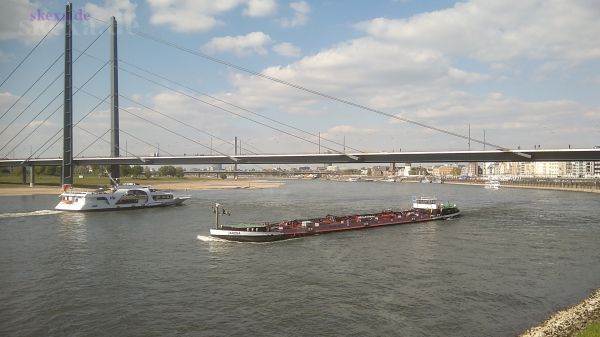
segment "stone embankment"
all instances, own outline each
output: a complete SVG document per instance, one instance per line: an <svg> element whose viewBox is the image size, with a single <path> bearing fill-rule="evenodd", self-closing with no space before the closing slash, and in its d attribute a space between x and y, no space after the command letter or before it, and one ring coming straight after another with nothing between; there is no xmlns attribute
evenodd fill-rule
<svg viewBox="0 0 600 337"><path fill-rule="evenodd" d="M550 318L538 326L531 328L518 337L574 337L581 330L589 324L593 322L600 321L600 289L597 289L593 294L579 304L565 310L560 311L551 316Z"/></svg>
<svg viewBox="0 0 600 337"><path fill-rule="evenodd" d="M553 190L572 191L587 192L600 193L600 179L544 179L529 178L527 179L500 181L501 187L516 188L543 189ZM486 181L481 179L463 180L445 179L443 183L457 184L484 185Z"/></svg>

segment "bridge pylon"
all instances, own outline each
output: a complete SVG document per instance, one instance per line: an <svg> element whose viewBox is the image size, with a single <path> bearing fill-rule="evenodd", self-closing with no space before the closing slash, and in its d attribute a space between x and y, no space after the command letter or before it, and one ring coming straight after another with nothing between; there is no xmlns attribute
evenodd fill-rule
<svg viewBox="0 0 600 337"><path fill-rule="evenodd" d="M111 154L110 152L111 157L115 158L119 157L119 115L118 92L118 64L117 41L117 23L115 17L111 17L111 42L110 53L111 75ZM110 166L111 168L111 176L118 184L120 181L120 165L114 164Z"/></svg>
<svg viewBox="0 0 600 337"><path fill-rule="evenodd" d="M73 125L72 121L73 117L72 72L72 3L66 4L65 23L65 46L64 59L65 63L64 80L64 95L63 118L63 147L62 170L62 180L63 188L67 188L73 184Z"/></svg>

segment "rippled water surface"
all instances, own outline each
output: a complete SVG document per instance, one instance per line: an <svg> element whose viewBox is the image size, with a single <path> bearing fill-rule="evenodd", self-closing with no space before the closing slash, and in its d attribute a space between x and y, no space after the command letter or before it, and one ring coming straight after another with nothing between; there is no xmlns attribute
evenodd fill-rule
<svg viewBox="0 0 600 337"><path fill-rule="evenodd" d="M596 194L535 190L503 189L494 192L479 187L454 185L364 182L291 181L279 189L198 191L186 206L161 209L92 213L64 213L51 211L57 201L56 196L0 197L0 336L15 336L403 336L513 336L560 308L576 303L600 285L600 196ZM408 207L412 196L432 196L458 203L464 215L461 219L346 232L264 244L233 243L210 240L208 232L212 222L211 204L219 201L234 213L225 222L265 221L373 211Z"/></svg>

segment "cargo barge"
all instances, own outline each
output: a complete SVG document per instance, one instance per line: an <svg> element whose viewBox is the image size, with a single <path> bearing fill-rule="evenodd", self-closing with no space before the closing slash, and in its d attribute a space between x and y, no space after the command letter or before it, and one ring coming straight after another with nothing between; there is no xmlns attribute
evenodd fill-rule
<svg viewBox="0 0 600 337"><path fill-rule="evenodd" d="M226 240L246 242L262 242L275 241L314 235L343 231L430 221L453 218L462 214L455 204L441 204L434 198L422 197L413 200L412 208L400 211L386 210L376 213L339 216L328 215L322 218L289 220L259 224L244 224L246 223L224 225L220 224L220 215L229 213L217 203L214 208L215 216L215 228L210 229L211 236Z"/></svg>

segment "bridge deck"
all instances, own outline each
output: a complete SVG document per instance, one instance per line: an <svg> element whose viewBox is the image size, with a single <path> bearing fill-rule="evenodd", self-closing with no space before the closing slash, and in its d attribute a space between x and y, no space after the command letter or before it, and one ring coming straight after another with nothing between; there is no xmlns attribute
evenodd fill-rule
<svg viewBox="0 0 600 337"><path fill-rule="evenodd" d="M500 150L484 151L459 151L425 152L359 153L335 154L284 154L262 155L212 156L180 156L158 157L124 157L114 158L106 157L74 158L74 165L188 165L211 164L308 164L333 163L431 163L454 162L509 162L532 161L600 161L600 149L555 149L553 150L529 150L507 151ZM62 164L62 158L34 158L30 159L0 159L0 166L58 166Z"/></svg>

